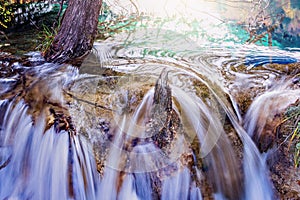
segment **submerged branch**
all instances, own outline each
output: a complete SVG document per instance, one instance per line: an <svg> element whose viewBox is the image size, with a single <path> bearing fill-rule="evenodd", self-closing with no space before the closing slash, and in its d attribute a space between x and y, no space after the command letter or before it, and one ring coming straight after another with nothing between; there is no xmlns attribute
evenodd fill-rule
<svg viewBox="0 0 300 200"><path fill-rule="evenodd" d="M96 102L94 103L90 101L77 97L74 95L66 91L63 91L72 98L78 101L89 104L90 105L92 105L99 108L110 111L115 111L111 109L98 104Z"/></svg>

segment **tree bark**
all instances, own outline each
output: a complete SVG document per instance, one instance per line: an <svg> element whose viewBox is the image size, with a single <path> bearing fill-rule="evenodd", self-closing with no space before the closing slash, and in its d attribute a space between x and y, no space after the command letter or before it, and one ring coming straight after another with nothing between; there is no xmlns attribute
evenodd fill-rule
<svg viewBox="0 0 300 200"><path fill-rule="evenodd" d="M69 3L62 20L61 26L51 45L44 55L46 61L50 62L59 63L68 63L72 64L76 66L80 66L84 58L89 52L92 48L93 44L97 31L98 18L100 10L102 4L102 0L69 0Z"/></svg>

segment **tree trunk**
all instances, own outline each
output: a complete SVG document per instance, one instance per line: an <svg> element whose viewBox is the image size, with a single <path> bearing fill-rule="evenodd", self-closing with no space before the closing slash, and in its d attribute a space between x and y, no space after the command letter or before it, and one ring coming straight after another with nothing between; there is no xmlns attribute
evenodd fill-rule
<svg viewBox="0 0 300 200"><path fill-rule="evenodd" d="M92 48L95 37L97 33L97 28L98 18L102 2L102 0L69 0L68 6L65 12L64 16L62 20L61 26L50 47L45 53L44 57L48 62L61 63L69 63L78 66L82 63L83 59L89 52Z"/></svg>

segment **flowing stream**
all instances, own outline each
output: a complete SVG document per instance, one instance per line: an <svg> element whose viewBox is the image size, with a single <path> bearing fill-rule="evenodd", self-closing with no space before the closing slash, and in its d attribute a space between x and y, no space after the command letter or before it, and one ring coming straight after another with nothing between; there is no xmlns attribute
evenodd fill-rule
<svg viewBox="0 0 300 200"><path fill-rule="evenodd" d="M79 69L71 66L46 63L38 52L27 54L33 65L29 67L19 63L9 64L1 61L0 96L0 199L164 199L246 199L277 199L273 185L270 179L265 154L261 154L254 142L253 136L259 137L269 117L284 109L298 100L300 95L299 77L271 67L270 63L285 64L299 62L300 52L296 49L282 49L251 45L236 44L231 41L220 43L218 35L199 38L168 28L175 22L167 22L166 28L141 28L129 33L121 33L103 41L95 43L93 51ZM245 91L251 93L254 99L248 109L244 111L238 105L237 94ZM225 26L220 26L218 30L233 37Z"/></svg>

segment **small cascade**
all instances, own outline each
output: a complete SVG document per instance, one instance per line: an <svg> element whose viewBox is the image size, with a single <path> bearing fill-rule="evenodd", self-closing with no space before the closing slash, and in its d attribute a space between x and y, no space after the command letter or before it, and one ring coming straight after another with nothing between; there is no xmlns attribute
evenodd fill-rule
<svg viewBox="0 0 300 200"><path fill-rule="evenodd" d="M0 199L95 199L97 194L96 187L100 179L97 173L93 156L84 138L73 134L73 132L64 129L62 124L56 118L58 114L53 114L60 106L52 103L61 101L62 88L76 72L71 69L68 78L61 73L56 71L58 66L44 65L33 70L39 70L41 78L38 82L29 80L26 84L28 88L27 94L20 93L10 100L1 100L0 105L1 116L0 123L0 183ZM45 89L49 89L43 98L48 98L48 101L39 102L39 97L32 102L26 102L31 94L39 95L34 92L38 87L41 91ZM51 84L44 85L48 78L52 81ZM20 95L24 95L24 99L18 99ZM40 103L39 107L35 108L36 102ZM28 76L27 72L21 76ZM28 72L31 76L33 71ZM43 105L45 102L50 104ZM35 111L31 110L41 108ZM50 110L50 114L46 111Z"/></svg>
<svg viewBox="0 0 300 200"><path fill-rule="evenodd" d="M188 199L190 191L189 192L190 180L190 173L188 169L183 169L183 171L172 176L164 180L162 187L162 197L160 197L164 200L171 199Z"/></svg>
<svg viewBox="0 0 300 200"><path fill-rule="evenodd" d="M266 124L274 120L274 117L279 114L284 112L287 107L292 104L299 100L300 93L300 89L292 88L296 86L293 83L293 78L289 78L291 79L286 79L273 83L273 87L272 87L263 94L255 98L248 111L246 114L245 119L244 125L249 135L250 136L255 138L255 140L259 139L264 131Z"/></svg>
<svg viewBox="0 0 300 200"><path fill-rule="evenodd" d="M215 110L200 98L172 84L168 77L170 72L164 69L152 88L150 87L135 108L131 111L127 108L133 97L119 86L119 93L115 95L120 99L114 107L112 121L107 123L106 127L100 135L96 136L96 129L87 129L90 133L91 140L100 140L102 145L107 145L106 150L94 144L94 151L108 151L103 168L98 170L103 172L99 188L100 194L105 192L107 199L122 199L126 198L141 199L170 199L174 198L193 199L201 199L207 192L203 185L203 181L207 181L211 188L211 197L218 199L251 199L255 198L272 199L273 195L271 184L267 177L267 169L256 147L251 139L239 124L234 113L222 99L217 99L233 124L244 145L243 160L238 157L228 137L223 128L224 118L217 114ZM89 107L81 104L80 113ZM101 163L104 155L100 153L100 158L95 158ZM178 193L174 192L174 188L179 188ZM81 119L87 119L83 115Z"/></svg>
<svg viewBox="0 0 300 200"><path fill-rule="evenodd" d="M187 117L183 121L187 123L191 123L191 126L186 124L185 127L192 127L192 129L186 132L192 134L196 134L200 143L200 148L201 154L199 157L203 159L205 165L209 168L211 168L208 172L208 178L212 183L216 190L216 194L223 194L224 193L232 199L237 199L241 197L243 188L241 175L239 171L238 163L230 143L223 129L222 124L218 117L214 115L202 100L198 98L194 99L183 93L183 91L178 88L174 88L176 101L180 102L181 110L185 113L181 116Z"/></svg>
<svg viewBox="0 0 300 200"><path fill-rule="evenodd" d="M249 152L255 150L259 155L258 149L254 147L254 141L261 152L267 152L272 151L273 147L275 147L276 135L274 132L275 128L280 124L281 120L280 115L285 112L288 106L294 103L299 100L300 90L296 88L292 82L292 78L288 79L280 80L274 83L273 82L273 86L261 95L255 98L248 110L244 118L244 125L246 132L252 139L248 138L248 147L244 152L248 152L249 156L245 162L245 171L251 176L259 174L265 174L266 168L266 160L261 156L259 160L252 156L253 154ZM255 187L254 191L251 193L252 190L247 190L247 191L251 198L257 196L258 192L263 194L267 191L271 191L271 188L266 188L258 187L259 183L255 183L252 178L245 183L250 187ZM246 163L255 163L255 165L262 166L259 173L253 171L254 167L251 165L246 165ZM269 182L266 178L263 182ZM266 155L269 156L268 152Z"/></svg>
<svg viewBox="0 0 300 200"><path fill-rule="evenodd" d="M15 105L11 102L7 111L2 126L2 135L5 136L1 141L1 146L5 148L9 148L7 165L0 170L0 178L1 182L0 197L2 199L8 198L29 199L56 199L58 198L69 199L71 187L68 183L71 175L69 167L70 159L74 160L74 166L79 165L78 155L76 155L76 151L70 149L70 139L68 133L64 131L57 133L53 126L45 132L45 125L43 115L33 126L32 118L27 113L28 107L24 102L20 102ZM75 158L71 158L70 152L73 152ZM82 184L78 190L84 189ZM81 172L77 168L76 173ZM2 112L6 111L3 108ZM86 164L89 163L84 160Z"/></svg>
<svg viewBox="0 0 300 200"><path fill-rule="evenodd" d="M299 89L290 88L293 84L285 80L276 86L276 84L254 100L245 116L240 113L237 106L233 106L219 81L212 83L202 77L194 62L192 67L169 60L165 62L138 64L126 73L123 65L118 72L110 72L109 76L81 74L74 67L54 65L47 63L31 68L24 68L15 64L17 76L13 76L13 89L5 83L5 92L1 93L0 114L0 198L39 199L193 199L275 199L272 184L269 179L266 163L253 140L256 134L262 133L263 126L269 117L263 113L271 113L272 106L282 110L299 98ZM208 70L203 74L215 73ZM243 119L245 127L240 126ZM202 89L196 88L195 83ZM230 126L232 130L225 130Z"/></svg>
<svg viewBox="0 0 300 200"><path fill-rule="evenodd" d="M222 107L226 113L235 130L243 144L243 161L242 159L243 167L244 193L242 199L250 200L253 199L274 199L274 196L273 192L272 185L268 176L268 169L266 165L266 162L253 141L246 131L240 124L238 119L233 110L229 106L225 104L226 101L219 99Z"/></svg>

